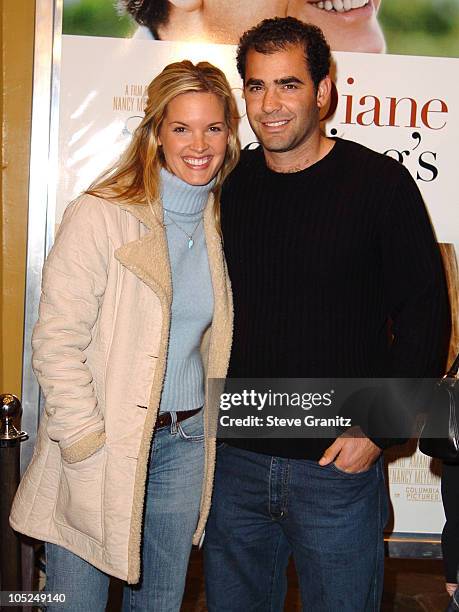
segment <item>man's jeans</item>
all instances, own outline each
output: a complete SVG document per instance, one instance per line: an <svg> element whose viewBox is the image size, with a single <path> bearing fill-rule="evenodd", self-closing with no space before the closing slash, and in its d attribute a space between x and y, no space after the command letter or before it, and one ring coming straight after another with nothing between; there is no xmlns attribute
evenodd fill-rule
<svg viewBox="0 0 459 612"><path fill-rule="evenodd" d="M447 612L458 612L459 610L459 587L458 587L453 595L450 600L449 605L446 611Z"/></svg>
<svg viewBox="0 0 459 612"><path fill-rule="evenodd" d="M381 459L365 473L347 474L332 465L321 467L315 461L284 459L238 449L223 443L218 449L216 477L212 506L204 543L207 599L209 612L279 612L283 610L286 587L286 572L289 556L293 554L300 585L303 610L309 612L375 612L379 610L382 588L384 554L383 547L383 528L387 519L387 499Z"/></svg>
<svg viewBox="0 0 459 612"><path fill-rule="evenodd" d="M203 418L202 411L188 419L161 429L155 433L148 475L142 546L142 580L139 586L124 587L123 612L178 612L181 605L193 535L198 519L203 477L204 451ZM62 547L46 543L46 592L66 593L66 605L47 605L48 612L64 609L68 612L104 612L106 605L109 582L109 576Z"/></svg>

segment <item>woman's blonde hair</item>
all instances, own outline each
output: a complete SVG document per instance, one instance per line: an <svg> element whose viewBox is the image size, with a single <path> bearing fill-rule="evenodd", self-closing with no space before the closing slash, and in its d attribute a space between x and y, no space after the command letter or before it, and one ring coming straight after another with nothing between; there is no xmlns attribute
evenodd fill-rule
<svg viewBox="0 0 459 612"><path fill-rule="evenodd" d="M117 162L90 185L87 193L101 197L115 200L126 203L146 204L152 207L160 198L160 168L165 166L164 158L158 142L159 131L170 101L180 94L195 92L213 93L223 102L225 121L229 131L228 144L223 164L218 173L213 191L215 197L214 208L217 227L219 229L220 210L219 197L223 181L238 163L240 147L237 130L239 120L237 106L229 84L223 72L208 62L200 62L195 65L189 60L168 64L159 75L152 80L147 89L148 95L144 118L135 131L129 146Z"/></svg>

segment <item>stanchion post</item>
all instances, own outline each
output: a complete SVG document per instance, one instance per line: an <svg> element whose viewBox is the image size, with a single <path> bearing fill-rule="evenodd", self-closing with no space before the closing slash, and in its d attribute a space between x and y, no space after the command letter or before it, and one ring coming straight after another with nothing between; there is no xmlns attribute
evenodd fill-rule
<svg viewBox="0 0 459 612"><path fill-rule="evenodd" d="M2 542L0 548L0 591L21 591L21 548L19 538L9 525L8 519L12 503L20 478L20 443L27 438L27 434L16 429L14 422L18 423L22 413L22 407L18 398L11 394L2 394L0 398L0 530Z"/></svg>

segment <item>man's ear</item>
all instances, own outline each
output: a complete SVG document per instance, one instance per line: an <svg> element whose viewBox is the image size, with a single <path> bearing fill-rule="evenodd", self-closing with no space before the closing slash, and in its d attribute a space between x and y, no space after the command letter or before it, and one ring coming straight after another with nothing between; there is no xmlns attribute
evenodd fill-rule
<svg viewBox="0 0 459 612"><path fill-rule="evenodd" d="M330 98L331 90L332 86L330 77L328 75L322 79L319 84L317 90L317 97L316 95L318 109L320 109L327 105Z"/></svg>
<svg viewBox="0 0 459 612"><path fill-rule="evenodd" d="M169 3L173 5L178 9L188 12L194 11L202 8L202 4L203 0L169 0Z"/></svg>

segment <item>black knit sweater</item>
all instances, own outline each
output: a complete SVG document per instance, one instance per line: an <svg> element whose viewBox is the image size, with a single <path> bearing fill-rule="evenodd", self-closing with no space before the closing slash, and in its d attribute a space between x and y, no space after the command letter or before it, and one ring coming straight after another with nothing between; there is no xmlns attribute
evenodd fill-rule
<svg viewBox="0 0 459 612"><path fill-rule="evenodd" d="M440 255L426 210L417 186L407 170L396 161L353 142L337 139L334 147L324 158L303 171L283 174L272 171L266 166L262 149L243 151L240 163L223 187L222 198L222 227L225 253L234 295L234 338L228 376L240 378L335 377L435 377L443 372L449 333L449 306ZM322 439L300 439L292 440L253 439L230 441L235 446L283 457L318 459L331 441ZM380 447L390 446L395 440L378 440ZM391 319L391 335L387 330Z"/></svg>

